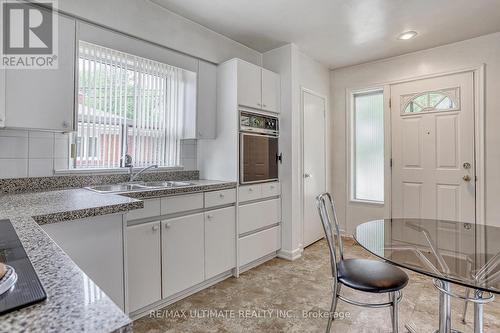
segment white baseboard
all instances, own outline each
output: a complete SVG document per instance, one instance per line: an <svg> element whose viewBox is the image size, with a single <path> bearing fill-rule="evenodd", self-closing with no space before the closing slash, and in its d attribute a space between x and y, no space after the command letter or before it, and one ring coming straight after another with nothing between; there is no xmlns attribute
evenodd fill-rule
<svg viewBox="0 0 500 333"><path fill-rule="evenodd" d="M303 252L303 248L298 248L291 251L281 249L278 253L278 257L281 258L288 260L293 261L301 257Z"/></svg>

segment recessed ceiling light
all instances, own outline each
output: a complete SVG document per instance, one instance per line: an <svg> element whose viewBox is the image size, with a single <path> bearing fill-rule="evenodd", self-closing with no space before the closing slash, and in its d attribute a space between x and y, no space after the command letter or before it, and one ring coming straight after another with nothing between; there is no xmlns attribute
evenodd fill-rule
<svg viewBox="0 0 500 333"><path fill-rule="evenodd" d="M398 36L398 39L403 40L408 40L413 38L418 35L416 31L408 31L403 33Z"/></svg>

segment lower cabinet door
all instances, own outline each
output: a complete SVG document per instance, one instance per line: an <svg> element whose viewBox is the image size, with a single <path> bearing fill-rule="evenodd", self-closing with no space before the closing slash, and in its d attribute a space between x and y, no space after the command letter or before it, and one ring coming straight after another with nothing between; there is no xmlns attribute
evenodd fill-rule
<svg viewBox="0 0 500 333"><path fill-rule="evenodd" d="M162 222L162 289L163 299L200 283L204 280L204 214L200 213L181 217L169 219Z"/></svg>
<svg viewBox="0 0 500 333"><path fill-rule="evenodd" d="M132 312L157 301L161 300L161 276L160 221L156 222L148 223L127 227L127 246L128 280L129 311Z"/></svg>
<svg viewBox="0 0 500 333"><path fill-rule="evenodd" d="M236 267L236 245L235 240L236 236L235 223L235 206L227 208L210 211L205 213L205 277L208 279Z"/></svg>
<svg viewBox="0 0 500 333"><path fill-rule="evenodd" d="M91 217L67 222L45 224L41 227L90 278L108 296L124 311L124 299L125 289L124 280L123 225L122 221L123 217L121 214ZM89 282L88 286L93 295L98 298L99 295L94 288L93 283Z"/></svg>

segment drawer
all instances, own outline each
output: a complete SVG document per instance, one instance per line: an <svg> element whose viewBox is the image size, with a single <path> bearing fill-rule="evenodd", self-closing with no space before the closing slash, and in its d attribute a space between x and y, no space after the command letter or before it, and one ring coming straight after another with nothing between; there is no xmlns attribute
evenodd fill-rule
<svg viewBox="0 0 500 333"><path fill-rule="evenodd" d="M161 210L161 214L164 215L176 213L186 211L194 210L203 208L203 193L192 194L175 196L170 197L162 198Z"/></svg>
<svg viewBox="0 0 500 333"><path fill-rule="evenodd" d="M281 194L280 182L272 182L270 183L265 183L261 184L262 190L262 198L277 196Z"/></svg>
<svg viewBox="0 0 500 333"><path fill-rule="evenodd" d="M236 200L236 190L234 189L230 189L226 190L208 192L205 192L205 196L204 200L205 204L205 208L213 207L218 206L234 203Z"/></svg>
<svg viewBox="0 0 500 333"><path fill-rule="evenodd" d="M130 221L139 219L143 219L153 217L159 216L161 213L161 201L158 197L158 199L148 199L144 200L144 208L140 209L132 210L127 213L127 220Z"/></svg>
<svg viewBox="0 0 500 333"><path fill-rule="evenodd" d="M270 200L262 201L254 203L241 205L238 211L239 235L252 231L275 224L280 222L281 218L280 199L272 199Z"/></svg>
<svg viewBox="0 0 500 333"><path fill-rule="evenodd" d="M239 189L239 202L243 202L253 200L260 199L262 194L261 184L257 184L255 185L248 185L240 186Z"/></svg>
<svg viewBox="0 0 500 333"><path fill-rule="evenodd" d="M280 225L272 228L264 230L254 234L243 237L239 241L239 266L245 265L274 252L281 248L281 238Z"/></svg>

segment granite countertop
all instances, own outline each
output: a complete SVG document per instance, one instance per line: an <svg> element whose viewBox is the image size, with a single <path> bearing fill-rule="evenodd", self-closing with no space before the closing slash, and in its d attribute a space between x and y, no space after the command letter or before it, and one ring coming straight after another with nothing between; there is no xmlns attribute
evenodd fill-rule
<svg viewBox="0 0 500 333"><path fill-rule="evenodd" d="M57 191L4 195L0 196L0 219L10 219L28 255L47 294L47 300L25 308L0 316L0 332L59 332L64 331L79 332L102 332L125 331L131 329L131 321L113 301L101 291L98 287L41 228L37 220L41 223L49 223L51 217L56 221L68 220L112 213L117 213L143 207L143 201L116 195L103 196L84 189L73 189ZM90 297L89 290L93 290L93 294L101 297Z"/></svg>
<svg viewBox="0 0 500 333"><path fill-rule="evenodd" d="M75 189L0 195L0 219L10 219L32 263L47 294L46 301L0 316L0 332L16 332L20 331L39 332L58 332L65 331L78 332L124 332L131 330L131 321L127 315L100 289L42 229L40 225L95 216L123 212L144 207L141 199L225 189L236 187L236 183L204 180L190 180L193 186L163 189L152 189L116 194L101 194L85 189ZM90 297L89 290L93 290L93 294L101 297Z"/></svg>

